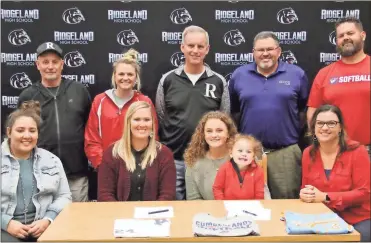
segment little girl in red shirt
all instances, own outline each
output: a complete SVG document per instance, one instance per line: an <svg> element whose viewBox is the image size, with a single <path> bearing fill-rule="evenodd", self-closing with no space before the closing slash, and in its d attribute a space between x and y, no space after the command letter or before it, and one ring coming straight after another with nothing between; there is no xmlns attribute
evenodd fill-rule
<svg viewBox="0 0 371 243"><path fill-rule="evenodd" d="M250 135L243 135L239 134L235 138L234 144L231 153L232 158L221 166L216 176L213 187L213 192L215 200L236 200L259 199L264 199L264 171L255 161L256 157L261 155L262 151L262 147L260 142L257 139Z"/></svg>

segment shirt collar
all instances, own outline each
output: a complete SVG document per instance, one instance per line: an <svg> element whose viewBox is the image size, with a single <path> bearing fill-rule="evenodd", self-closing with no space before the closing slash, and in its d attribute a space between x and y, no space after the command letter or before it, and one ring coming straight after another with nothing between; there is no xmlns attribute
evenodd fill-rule
<svg viewBox="0 0 371 243"><path fill-rule="evenodd" d="M214 75L214 73L211 69L208 64L204 63L205 68L205 72L207 77L210 77ZM185 65L183 64L182 64L176 69L175 70L175 75L176 73L179 77L180 76L184 73L184 69Z"/></svg>
<svg viewBox="0 0 371 243"><path fill-rule="evenodd" d="M9 142L8 143L9 139L7 137L2 143L1 148L2 146L2 152L4 156L6 156L14 158L14 157L11 153L10 151ZM40 155L39 148L38 150L36 146L33 151L34 158L32 159L36 160L35 159L40 157Z"/></svg>

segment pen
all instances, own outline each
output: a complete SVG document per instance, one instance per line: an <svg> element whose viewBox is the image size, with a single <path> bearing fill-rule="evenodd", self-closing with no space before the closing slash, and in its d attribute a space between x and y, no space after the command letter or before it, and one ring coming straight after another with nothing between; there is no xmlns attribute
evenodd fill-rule
<svg viewBox="0 0 371 243"><path fill-rule="evenodd" d="M167 212L170 210L168 209L164 209L166 210L161 210L148 212L148 214L155 214L160 213Z"/></svg>
<svg viewBox="0 0 371 243"><path fill-rule="evenodd" d="M242 211L245 213L250 214L254 216L257 216L257 214L244 210Z"/></svg>

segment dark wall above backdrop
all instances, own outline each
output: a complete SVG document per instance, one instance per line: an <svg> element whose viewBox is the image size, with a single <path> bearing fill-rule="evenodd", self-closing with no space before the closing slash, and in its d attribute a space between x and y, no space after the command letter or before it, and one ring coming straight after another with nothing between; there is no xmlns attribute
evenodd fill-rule
<svg viewBox="0 0 371 243"><path fill-rule="evenodd" d="M7 2L1 1L1 94L2 110L1 114L2 124L9 113L16 107L18 96L22 90L38 80L40 76L34 64L37 46L46 41L52 41L60 44L65 54L64 75L86 85L91 93L92 97L110 87L112 64L124 51L132 47L141 52L143 92L154 100L158 82L163 74L179 65L183 59L180 49L181 32L187 25L198 25L209 31L211 48L206 60L210 67L228 78L235 68L253 61L252 52L252 40L257 33L264 30L271 30L276 32L282 46L284 60L300 66L306 71L311 81L320 68L338 59L335 49L334 23L339 17L354 16L361 19L367 34L371 35L370 2L252 2L248 1L234 2L183 2L179 1L169 2L123 2L119 1L85 2L60 1L42 2ZM366 53L370 51L370 41L366 41Z"/></svg>

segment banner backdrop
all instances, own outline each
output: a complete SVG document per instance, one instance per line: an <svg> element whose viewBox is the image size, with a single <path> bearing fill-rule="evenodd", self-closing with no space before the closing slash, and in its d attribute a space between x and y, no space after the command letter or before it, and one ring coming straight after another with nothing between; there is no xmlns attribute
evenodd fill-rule
<svg viewBox="0 0 371 243"><path fill-rule="evenodd" d="M141 2L131 1L74 2L70 1L48 2L7 2L1 1L1 102L2 108L1 117L3 125L6 117L16 106L19 94L24 89L41 78L35 65L37 45L49 40L57 43L63 48L65 65L63 72L64 76L82 83L88 87L92 97L110 88L112 64L126 49L133 48L139 51L142 65L142 92L147 95L154 101L157 85L162 75L180 64L185 59L180 51L181 33L187 25L198 25L209 31L211 48L205 62L212 68L229 79L231 73L239 66L253 61L252 48L253 37L260 31L269 30L276 32L283 50L282 60L301 66L307 73L311 81L320 68L338 59L335 49L334 23L339 17L353 16L360 18L363 23L365 31L370 35L370 2L246 2L201 2ZM370 41L366 41L366 53L370 51Z"/></svg>

